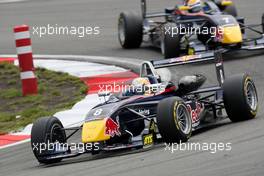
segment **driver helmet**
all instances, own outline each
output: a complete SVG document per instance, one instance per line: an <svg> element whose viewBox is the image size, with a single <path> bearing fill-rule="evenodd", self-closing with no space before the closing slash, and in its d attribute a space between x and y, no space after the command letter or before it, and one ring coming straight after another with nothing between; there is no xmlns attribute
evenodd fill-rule
<svg viewBox="0 0 264 176"><path fill-rule="evenodd" d="M189 7L190 7L190 8L189 12L192 13L197 13L201 11L202 9L202 7L201 0L185 0L185 5Z"/></svg>
<svg viewBox="0 0 264 176"><path fill-rule="evenodd" d="M145 94L147 90L146 90L149 85L151 85L151 84L148 78L144 77L138 77L140 78L136 78L132 81L132 85L134 90L140 92L140 90L142 94Z"/></svg>

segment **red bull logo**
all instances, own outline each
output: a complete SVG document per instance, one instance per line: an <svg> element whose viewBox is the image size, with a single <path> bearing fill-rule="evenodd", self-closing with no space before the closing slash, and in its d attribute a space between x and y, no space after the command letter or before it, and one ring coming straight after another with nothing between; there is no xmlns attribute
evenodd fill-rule
<svg viewBox="0 0 264 176"><path fill-rule="evenodd" d="M196 102L195 104L195 108L192 108L190 104L187 105L187 107L191 115L192 121L194 123L200 120L200 114L202 113L203 109L203 105L200 103Z"/></svg>
<svg viewBox="0 0 264 176"><path fill-rule="evenodd" d="M119 130L119 124L115 122L112 118L108 118L106 121L106 127L105 134L107 135L111 135L109 136L114 137L116 135L120 136L121 134Z"/></svg>

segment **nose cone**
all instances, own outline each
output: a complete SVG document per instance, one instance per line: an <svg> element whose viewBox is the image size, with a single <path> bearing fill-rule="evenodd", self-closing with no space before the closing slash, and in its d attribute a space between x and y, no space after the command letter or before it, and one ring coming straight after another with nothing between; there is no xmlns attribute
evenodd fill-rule
<svg viewBox="0 0 264 176"><path fill-rule="evenodd" d="M225 44L234 44L241 43L242 41L242 35L241 30L239 25L234 25L236 26L230 26L222 27L223 36L222 43Z"/></svg>
<svg viewBox="0 0 264 176"><path fill-rule="evenodd" d="M82 133L82 141L83 143L87 143L103 141L110 139L110 135L108 135L105 133L106 129L106 119L99 119L101 120L97 120L86 122L83 124Z"/></svg>
<svg viewBox="0 0 264 176"><path fill-rule="evenodd" d="M111 118L104 118L106 119L102 119L85 122L83 125L82 132L82 142L85 143L97 142L101 141L105 141L110 139L110 137L119 136L121 135L119 124L116 122Z"/></svg>

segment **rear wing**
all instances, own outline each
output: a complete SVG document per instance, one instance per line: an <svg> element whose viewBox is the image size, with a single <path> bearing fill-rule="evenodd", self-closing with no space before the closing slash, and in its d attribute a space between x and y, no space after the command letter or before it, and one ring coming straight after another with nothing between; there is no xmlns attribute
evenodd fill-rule
<svg viewBox="0 0 264 176"><path fill-rule="evenodd" d="M161 68L170 67L176 66L189 64L203 62L208 61L215 60L215 53L213 52L206 52L208 53L194 55L190 55L179 57L168 59L159 60L155 60L151 61L152 64L155 69Z"/></svg>
<svg viewBox="0 0 264 176"><path fill-rule="evenodd" d="M215 66L217 78L218 82L221 87L224 82L225 77L224 70L222 54L222 51L215 51L213 52L209 52L201 54L184 56L175 58L159 60L155 60L148 62L144 62L142 65L140 75L141 73L141 77L144 73L144 69L148 68L147 72L152 72L154 76L157 76L155 72L155 68L156 69L171 67L183 65L193 64L196 63L200 63L208 61L213 61L215 62Z"/></svg>

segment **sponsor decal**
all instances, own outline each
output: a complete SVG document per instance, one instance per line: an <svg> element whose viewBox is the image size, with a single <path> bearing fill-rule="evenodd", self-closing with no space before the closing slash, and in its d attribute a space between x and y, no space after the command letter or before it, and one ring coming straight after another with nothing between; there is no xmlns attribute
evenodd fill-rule
<svg viewBox="0 0 264 176"><path fill-rule="evenodd" d="M119 124L115 122L112 118L108 118L106 121L106 128L105 133L106 135L110 135L112 137L117 136L115 135L120 136L121 134L119 128Z"/></svg>
<svg viewBox="0 0 264 176"><path fill-rule="evenodd" d="M148 109L139 109L138 112L139 113L142 115L150 115L150 110Z"/></svg>
<svg viewBox="0 0 264 176"><path fill-rule="evenodd" d="M102 114L103 110L101 109L97 109L94 113L93 115L96 116L98 116Z"/></svg>
<svg viewBox="0 0 264 176"><path fill-rule="evenodd" d="M201 57L200 53L199 55L189 55L176 58L169 59L171 60L169 61L170 63L179 62L187 62L187 61L201 58Z"/></svg>
<svg viewBox="0 0 264 176"><path fill-rule="evenodd" d="M153 138L153 134L146 134L148 135L144 135L143 138L143 144L144 146L148 146L152 145L154 141Z"/></svg>
<svg viewBox="0 0 264 176"><path fill-rule="evenodd" d="M194 108L189 104L187 104L187 107L191 115L192 121L194 123L199 121L200 119L200 115L203 110L204 109L202 104L197 102L195 104L195 108Z"/></svg>
<svg viewBox="0 0 264 176"><path fill-rule="evenodd" d="M151 119L149 127L149 132L155 133L156 131L155 123L153 119L152 121Z"/></svg>

